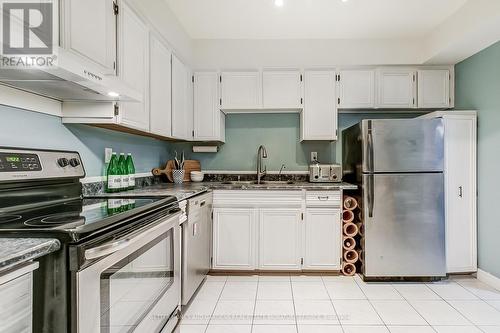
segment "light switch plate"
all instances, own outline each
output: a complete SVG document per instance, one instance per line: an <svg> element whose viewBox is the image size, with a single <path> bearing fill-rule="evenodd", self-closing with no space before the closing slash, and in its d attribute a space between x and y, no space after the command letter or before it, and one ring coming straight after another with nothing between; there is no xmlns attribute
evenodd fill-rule
<svg viewBox="0 0 500 333"><path fill-rule="evenodd" d="M112 156L112 152L113 152L112 148L105 148L105 164L108 164L110 161Z"/></svg>

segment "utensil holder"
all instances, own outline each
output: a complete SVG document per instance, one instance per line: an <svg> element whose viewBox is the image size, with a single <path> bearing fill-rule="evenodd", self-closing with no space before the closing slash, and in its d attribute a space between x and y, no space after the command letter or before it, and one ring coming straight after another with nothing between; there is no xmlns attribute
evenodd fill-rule
<svg viewBox="0 0 500 333"><path fill-rule="evenodd" d="M184 175L185 171L183 170L172 170L172 174L174 183L177 184L182 184L184 180Z"/></svg>

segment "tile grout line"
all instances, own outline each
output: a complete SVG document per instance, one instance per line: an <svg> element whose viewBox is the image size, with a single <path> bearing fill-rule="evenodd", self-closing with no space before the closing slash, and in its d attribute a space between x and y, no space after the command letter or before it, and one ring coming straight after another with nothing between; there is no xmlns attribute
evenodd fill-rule
<svg viewBox="0 0 500 333"><path fill-rule="evenodd" d="M258 293L260 282L260 276L257 276L257 286L255 294L254 306L253 311L252 320L250 329L252 333L254 331L254 327L256 306L257 301Z"/></svg>
<svg viewBox="0 0 500 333"><path fill-rule="evenodd" d="M361 291L365 296L368 302L371 306L383 324L384 327L390 332L388 327L385 322L382 318L378 312L375 308L371 301L368 297L363 289L359 284L355 277L353 277L354 280L356 284L357 284Z"/></svg>
<svg viewBox="0 0 500 333"><path fill-rule="evenodd" d="M295 302L295 298L293 290L293 286L291 278L291 276L289 276L289 280L292 297L292 300L294 312L295 325L297 333L299 332L298 325L297 315L296 310Z"/></svg>
<svg viewBox="0 0 500 333"><path fill-rule="evenodd" d="M216 309L217 309L217 306L221 298L223 292L226 286L226 284L228 279L227 275L223 286L223 287L220 292L218 297L214 308L207 324L205 328L205 333L207 332L209 326Z"/></svg>
<svg viewBox="0 0 500 333"><path fill-rule="evenodd" d="M335 306L333 302L332 296L330 295L326 286L325 281L323 278L323 276L321 276L321 279L326 292L329 298L331 304L334 310L338 321L340 326L343 333L345 333L345 332L344 328L337 311Z"/></svg>

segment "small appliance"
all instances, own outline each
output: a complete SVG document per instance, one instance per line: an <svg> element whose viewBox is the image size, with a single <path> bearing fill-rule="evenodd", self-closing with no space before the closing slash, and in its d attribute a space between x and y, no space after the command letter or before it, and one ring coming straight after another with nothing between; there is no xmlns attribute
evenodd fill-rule
<svg viewBox="0 0 500 333"><path fill-rule="evenodd" d="M340 182L342 181L342 169L340 165L336 164L322 164L317 163L309 165L309 182L327 183Z"/></svg>

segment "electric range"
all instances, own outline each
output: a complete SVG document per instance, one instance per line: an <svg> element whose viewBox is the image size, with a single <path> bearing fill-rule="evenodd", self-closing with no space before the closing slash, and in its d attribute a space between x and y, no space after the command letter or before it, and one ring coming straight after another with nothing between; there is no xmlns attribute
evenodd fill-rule
<svg viewBox="0 0 500 333"><path fill-rule="evenodd" d="M180 239L179 218L181 214L176 197L133 197L83 198L80 179L86 176L80 155L76 152L0 147L0 237L58 238L62 244L60 250L38 259L39 267L34 273L33 318L33 332L158 332L166 326L170 327L176 323L180 300ZM131 315L124 318L123 311L127 311Z"/></svg>

